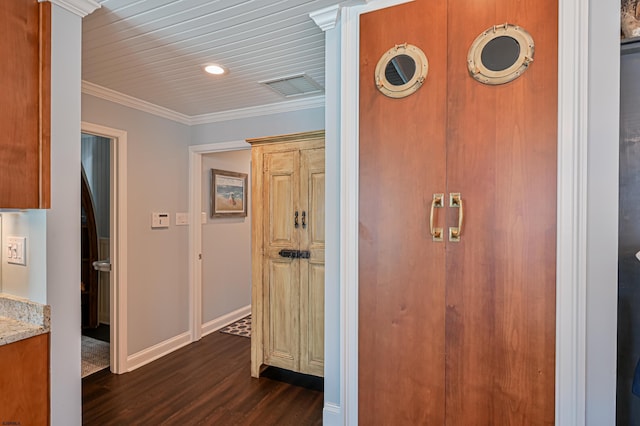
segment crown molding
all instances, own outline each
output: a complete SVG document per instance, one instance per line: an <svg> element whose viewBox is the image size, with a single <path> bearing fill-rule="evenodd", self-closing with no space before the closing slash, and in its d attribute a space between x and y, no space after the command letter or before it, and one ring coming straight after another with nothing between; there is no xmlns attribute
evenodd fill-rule
<svg viewBox="0 0 640 426"><path fill-rule="evenodd" d="M276 114L323 107L325 106L325 95L277 103L218 112L214 113L191 116L186 115L151 103L83 80L82 85L82 93L164 118L186 125L197 125Z"/></svg>
<svg viewBox="0 0 640 426"><path fill-rule="evenodd" d="M324 31L330 30L336 27L341 7L337 4L314 12L309 13L309 17L315 22L318 27Z"/></svg>
<svg viewBox="0 0 640 426"><path fill-rule="evenodd" d="M37 0L40 2L44 2L48 1L51 3L61 7L83 18L102 6L94 0Z"/></svg>
<svg viewBox="0 0 640 426"><path fill-rule="evenodd" d="M340 11L342 8L366 4L372 0L346 0L338 3L332 6L327 7L314 12L309 13L309 17L315 22L318 27L324 31L330 30L336 27L340 15Z"/></svg>
<svg viewBox="0 0 640 426"><path fill-rule="evenodd" d="M82 80L82 92L96 97L145 112L164 118L184 124L190 125L191 121L189 116L177 112L119 92Z"/></svg>
<svg viewBox="0 0 640 426"><path fill-rule="evenodd" d="M325 95L277 103L231 110L201 115L191 116L191 125L212 123L232 120L262 116L280 113L292 112L301 110L325 107Z"/></svg>

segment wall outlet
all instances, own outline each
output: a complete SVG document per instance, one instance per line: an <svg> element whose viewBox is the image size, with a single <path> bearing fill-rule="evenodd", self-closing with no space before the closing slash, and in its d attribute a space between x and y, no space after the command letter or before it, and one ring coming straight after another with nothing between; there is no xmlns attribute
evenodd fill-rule
<svg viewBox="0 0 640 426"><path fill-rule="evenodd" d="M7 260L9 264L13 264L26 266L26 237L8 236L7 239Z"/></svg>

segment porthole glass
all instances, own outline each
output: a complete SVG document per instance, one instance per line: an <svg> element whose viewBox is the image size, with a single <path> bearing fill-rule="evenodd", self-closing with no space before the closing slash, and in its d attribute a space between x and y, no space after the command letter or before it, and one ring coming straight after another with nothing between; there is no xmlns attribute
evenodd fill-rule
<svg viewBox="0 0 640 426"><path fill-rule="evenodd" d="M481 53L481 60L483 65L490 70L493 71L499 72L507 69L517 62L520 52L520 46L517 40L508 36L502 36L491 39L484 47Z"/></svg>
<svg viewBox="0 0 640 426"><path fill-rule="evenodd" d="M375 83L378 89L384 94L389 97L396 98L402 98L410 95L420 88L424 81L428 73L428 62L424 53L418 47L408 44L397 45L387 51L379 60L375 72Z"/></svg>
<svg viewBox="0 0 640 426"><path fill-rule="evenodd" d="M405 54L401 54L394 57L388 62L385 71L385 78L394 86L400 86L409 82L413 77L415 73L416 67L415 61L410 56Z"/></svg>
<svg viewBox="0 0 640 426"><path fill-rule="evenodd" d="M470 75L479 82L490 85L497 85L507 83L519 77L529 66L533 60L534 48L534 42L530 34L520 27L509 24L502 24L488 29L478 36L469 49L468 58L468 67Z"/></svg>

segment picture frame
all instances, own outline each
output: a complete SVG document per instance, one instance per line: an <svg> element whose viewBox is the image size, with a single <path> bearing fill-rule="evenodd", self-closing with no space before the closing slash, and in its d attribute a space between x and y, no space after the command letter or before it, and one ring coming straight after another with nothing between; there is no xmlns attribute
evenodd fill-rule
<svg viewBox="0 0 640 426"><path fill-rule="evenodd" d="M211 169L211 218L247 217L247 205L248 175L245 173L241 173L216 169Z"/></svg>

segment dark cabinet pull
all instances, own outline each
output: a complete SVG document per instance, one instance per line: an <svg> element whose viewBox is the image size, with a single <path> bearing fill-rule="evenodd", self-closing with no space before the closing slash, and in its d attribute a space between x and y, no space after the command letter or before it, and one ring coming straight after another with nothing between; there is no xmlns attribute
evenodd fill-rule
<svg viewBox="0 0 640 426"><path fill-rule="evenodd" d="M298 251L296 250L292 250L284 249L280 251L279 254L281 257L290 258L294 259L298 257Z"/></svg>
<svg viewBox="0 0 640 426"><path fill-rule="evenodd" d="M280 256L285 258L298 259L298 258L305 259L309 259L310 257L310 251L306 250L301 251L299 250L282 249L279 253Z"/></svg>
<svg viewBox="0 0 640 426"><path fill-rule="evenodd" d="M306 227L306 213L304 210L302 213L302 228L305 229Z"/></svg>
<svg viewBox="0 0 640 426"><path fill-rule="evenodd" d="M294 227L297 229L299 227L298 218L299 214L298 211L295 211L294 218Z"/></svg>
<svg viewBox="0 0 640 426"><path fill-rule="evenodd" d="M298 251L298 258L305 259L309 259L310 257L310 251L306 250L302 250L304 251Z"/></svg>

